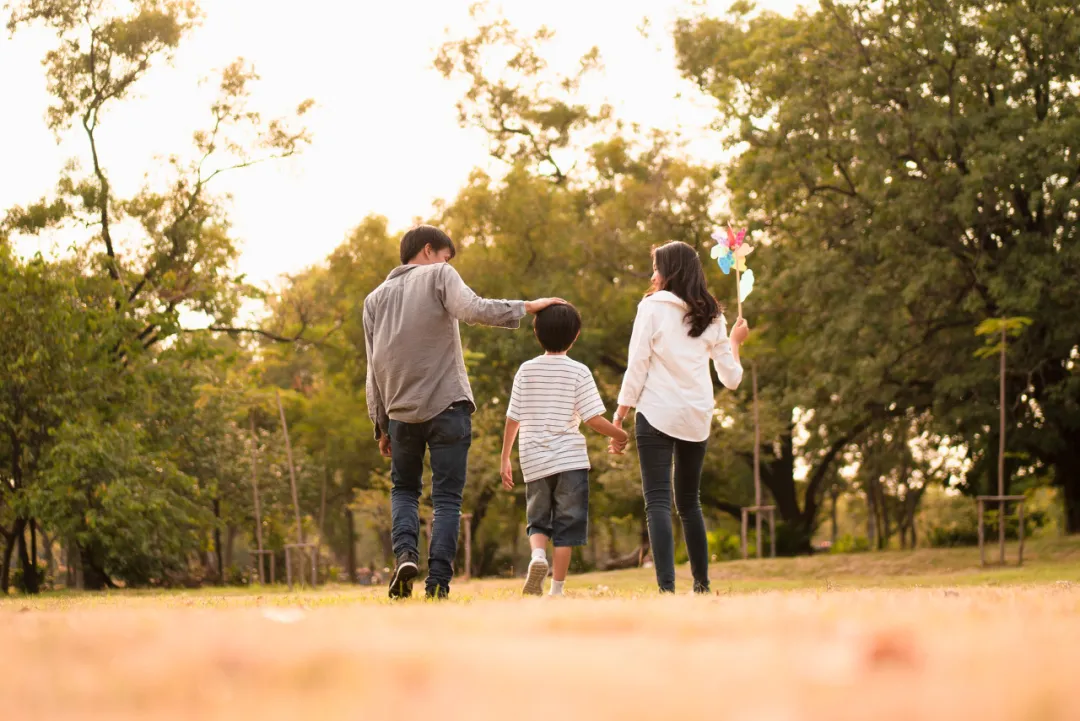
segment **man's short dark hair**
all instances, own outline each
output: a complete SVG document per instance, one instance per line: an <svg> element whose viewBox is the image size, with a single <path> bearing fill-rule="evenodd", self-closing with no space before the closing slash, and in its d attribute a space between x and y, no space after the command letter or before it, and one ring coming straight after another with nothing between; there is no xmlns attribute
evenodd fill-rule
<svg viewBox="0 0 1080 721"><path fill-rule="evenodd" d="M429 225L421 225L411 229L405 233L401 240L400 247L400 259L403 266L423 251L426 246L430 244L435 253L449 247L452 259L456 254L456 248L450 237L439 229Z"/></svg>
<svg viewBox="0 0 1080 721"><path fill-rule="evenodd" d="M581 329L582 323L580 314L572 304L559 304L550 306L536 314L534 322L534 331L542 347L548 352L557 353L565 352L572 346Z"/></svg>

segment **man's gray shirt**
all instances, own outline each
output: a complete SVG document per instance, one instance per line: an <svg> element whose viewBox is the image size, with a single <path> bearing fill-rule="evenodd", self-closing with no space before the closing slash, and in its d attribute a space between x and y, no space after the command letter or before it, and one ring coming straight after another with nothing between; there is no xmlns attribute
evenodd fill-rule
<svg viewBox="0 0 1080 721"><path fill-rule="evenodd" d="M376 427L376 438L388 432L389 419L407 423L421 423L430 420L460 400L475 405L464 362L458 322L516 329L525 313L524 301L484 300L467 287L455 269L446 262L432 265L406 265L397 267L364 301L363 318L367 359L367 403L369 414Z"/></svg>

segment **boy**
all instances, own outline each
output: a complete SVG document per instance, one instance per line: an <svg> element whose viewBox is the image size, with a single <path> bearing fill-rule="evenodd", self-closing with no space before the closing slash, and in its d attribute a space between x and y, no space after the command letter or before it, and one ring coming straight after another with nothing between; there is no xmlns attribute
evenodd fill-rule
<svg viewBox="0 0 1080 721"><path fill-rule="evenodd" d="M573 547L585 545L587 538L588 508L588 472L591 468L584 436L578 431L581 422L613 440L613 451L622 453L629 435L603 418L605 408L589 368L567 357L566 353L577 339L581 328L581 316L571 304L548 307L535 316L534 333L546 353L523 364L515 377L505 428L501 472L504 488L511 490L514 485L510 452L520 428L519 460L526 487L528 532L532 556L523 590L524 595L540 595L549 569L546 553L548 539L554 542L552 597L562 596Z"/></svg>
<svg viewBox="0 0 1080 721"><path fill-rule="evenodd" d="M433 513L426 595L435 599L448 597L459 530L459 519L471 440L471 415L476 409L464 362L457 322L515 329L524 315L564 301L550 298L531 301L486 300L473 293L449 264L457 252L452 240L439 229L423 224L405 233L400 244L400 264L364 301L363 322L367 360L367 403L382 456L391 458L392 489L391 494L392 540L396 562L389 589L390 598L409 598L418 570L419 503L425 455L430 452Z"/></svg>

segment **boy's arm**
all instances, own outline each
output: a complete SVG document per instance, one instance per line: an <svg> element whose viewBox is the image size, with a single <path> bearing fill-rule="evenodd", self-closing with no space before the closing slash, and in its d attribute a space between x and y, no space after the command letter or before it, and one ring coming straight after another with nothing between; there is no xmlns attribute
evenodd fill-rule
<svg viewBox="0 0 1080 721"><path fill-rule="evenodd" d="M602 416L596 416L585 422L587 426L601 434L612 439L621 445L627 443L628 439L628 434L622 429L614 425Z"/></svg>
<svg viewBox="0 0 1080 721"><path fill-rule="evenodd" d="M501 473L503 487L508 491L514 487L511 454L515 439L519 431L523 408L521 395L523 380L520 369L513 381L510 399L508 404L503 443Z"/></svg>
<svg viewBox="0 0 1080 721"><path fill-rule="evenodd" d="M591 372L589 372L581 381L577 390L576 403L576 409L586 426L612 439L618 451L625 447L628 437L624 431L606 420L603 416L605 409Z"/></svg>
<svg viewBox="0 0 1080 721"><path fill-rule="evenodd" d="M502 454L501 473L503 487L507 490L511 490L514 486L511 456L512 449L520 426L519 422L511 418L507 417L505 425Z"/></svg>

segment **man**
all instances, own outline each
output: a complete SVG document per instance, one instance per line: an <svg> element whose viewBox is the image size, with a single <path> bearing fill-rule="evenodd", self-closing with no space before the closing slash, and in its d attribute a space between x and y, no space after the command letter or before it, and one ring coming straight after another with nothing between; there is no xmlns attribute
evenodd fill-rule
<svg viewBox="0 0 1080 721"><path fill-rule="evenodd" d="M457 548L461 504L471 440L471 415L476 409L466 371L457 322L515 329L526 312L534 314L562 299L548 298L532 301L484 300L469 289L448 262L457 254L452 240L443 232L425 224L406 232L400 243L401 264L365 299L363 315L367 361L367 404L382 455L392 460L392 538L396 564L389 589L390 598L408 598L418 571L419 504L425 452L430 451L433 511L426 593L429 598L447 597Z"/></svg>

